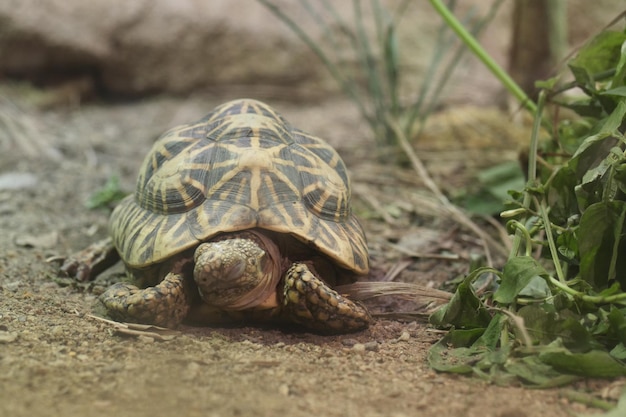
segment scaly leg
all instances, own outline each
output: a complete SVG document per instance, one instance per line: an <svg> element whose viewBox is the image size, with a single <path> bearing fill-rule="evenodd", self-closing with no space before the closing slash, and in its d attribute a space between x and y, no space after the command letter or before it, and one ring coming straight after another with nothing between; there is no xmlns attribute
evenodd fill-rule
<svg viewBox="0 0 626 417"><path fill-rule="evenodd" d="M115 320L157 325L164 327L175 328L183 321L190 309L191 301L188 285L181 273L169 273L158 285L142 289L132 285L123 283L117 283L112 286L100 296L99 300L105 308L108 315Z"/></svg>
<svg viewBox="0 0 626 417"><path fill-rule="evenodd" d="M328 333L338 333L358 331L367 328L372 318L366 308L358 302L352 301L339 294L311 272L306 264L299 263L293 265L286 273L283 291L283 305L285 316L300 324L317 331Z"/></svg>
<svg viewBox="0 0 626 417"><path fill-rule="evenodd" d="M86 248L67 257L64 261L60 268L60 272L81 282L93 280L99 274L114 264L119 260L119 256L112 242L111 238L106 238L92 244Z"/></svg>

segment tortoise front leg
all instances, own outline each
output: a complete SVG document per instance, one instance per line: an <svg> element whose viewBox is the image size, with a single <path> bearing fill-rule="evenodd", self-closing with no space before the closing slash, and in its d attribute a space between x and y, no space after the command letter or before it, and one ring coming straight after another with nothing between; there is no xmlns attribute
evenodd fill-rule
<svg viewBox="0 0 626 417"><path fill-rule="evenodd" d="M107 315L115 320L149 324L165 327L174 328L178 326L188 314L191 304L191 297L189 285L185 280L183 274L171 272L156 286L141 289L133 285L122 283L115 283L100 296L99 300L106 310Z"/></svg>
<svg viewBox="0 0 626 417"><path fill-rule="evenodd" d="M346 333L361 330L369 326L371 317L367 309L361 303L350 300L331 288L323 281L312 273L306 264L296 262L286 273L283 289L283 312L286 318L314 330L326 333Z"/></svg>

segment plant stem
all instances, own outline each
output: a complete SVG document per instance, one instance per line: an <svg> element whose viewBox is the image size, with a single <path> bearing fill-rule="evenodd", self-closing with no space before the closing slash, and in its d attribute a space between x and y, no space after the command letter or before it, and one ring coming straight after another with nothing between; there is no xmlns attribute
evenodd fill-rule
<svg viewBox="0 0 626 417"><path fill-rule="evenodd" d="M548 210L544 201L543 198L540 202L536 201L544 226L546 237L549 247L556 274L560 282L565 283L565 277L561 266L561 262L558 256L558 253L552 232L550 220L548 216Z"/></svg>
<svg viewBox="0 0 626 417"><path fill-rule="evenodd" d="M515 229L516 240L519 233L525 238L525 255L530 257L532 249L532 244L533 242L530 233L526 227L518 221L514 220L509 223L511 227ZM515 252L517 254L518 250L517 248Z"/></svg>
<svg viewBox="0 0 626 417"><path fill-rule="evenodd" d="M578 391L572 389L568 389L563 391L562 393L568 400L577 402L591 407L598 408L602 410L607 411L614 409L615 405L610 402L599 399L590 394ZM610 415L608 414L595 414L598 415Z"/></svg>
<svg viewBox="0 0 626 417"><path fill-rule="evenodd" d="M527 171L528 179L527 184L530 186L535 186L536 179L537 159L537 154L539 139L539 130L541 125L543 108L544 108L546 97L545 91L540 91L539 100L535 111L533 127L531 135L530 147L528 153L528 167ZM518 256L523 236L522 230L517 227L511 251L510 250L509 259ZM525 189L522 207L528 212L530 208L530 204L532 199L529 191Z"/></svg>
<svg viewBox="0 0 626 417"><path fill-rule="evenodd" d="M532 113L536 113L536 105L515 82L493 59L482 47L478 42L462 25L443 3L441 0L429 0L431 4L444 20L467 46L498 79L513 96L528 110Z"/></svg>

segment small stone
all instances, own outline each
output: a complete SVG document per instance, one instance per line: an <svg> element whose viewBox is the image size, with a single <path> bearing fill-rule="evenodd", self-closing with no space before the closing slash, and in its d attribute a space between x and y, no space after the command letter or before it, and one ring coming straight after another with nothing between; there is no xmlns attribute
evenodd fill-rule
<svg viewBox="0 0 626 417"><path fill-rule="evenodd" d="M200 365L196 362L195 361L187 364L184 375L183 376L183 380L188 381L192 381L196 379L201 369L200 370Z"/></svg>
<svg viewBox="0 0 626 417"><path fill-rule="evenodd" d="M7 291L16 292L18 289L21 283L20 281L14 281L10 282L3 284L3 288L7 290Z"/></svg>
<svg viewBox="0 0 626 417"><path fill-rule="evenodd" d="M346 338L345 340L344 338L341 342L344 346L351 347L352 347L359 342L355 339L350 338Z"/></svg>
<svg viewBox="0 0 626 417"><path fill-rule="evenodd" d="M376 341L372 341L364 344L364 347L366 351L370 351L377 352L379 349L379 345Z"/></svg>
<svg viewBox="0 0 626 417"><path fill-rule="evenodd" d="M6 172L1 174L0 175L0 190L23 190L34 187L39 183L37 176L31 173L23 172Z"/></svg>
<svg viewBox="0 0 626 417"><path fill-rule="evenodd" d="M63 328L60 326L55 326L50 330L50 334L53 336L59 336L63 334Z"/></svg>
<svg viewBox="0 0 626 417"><path fill-rule="evenodd" d="M286 396L288 396L290 391L289 386L286 384L281 384L278 389L279 394Z"/></svg>
<svg viewBox="0 0 626 417"><path fill-rule="evenodd" d="M410 340L410 333L407 331L403 331L400 336L399 336L397 340L400 341L406 341Z"/></svg>
<svg viewBox="0 0 626 417"><path fill-rule="evenodd" d="M9 332L4 331L0 332L0 343L10 343L16 340L18 336L19 335L15 332Z"/></svg>
<svg viewBox="0 0 626 417"><path fill-rule="evenodd" d="M352 346L352 350L359 353L364 352L366 351L366 347L365 344L359 343L357 343Z"/></svg>

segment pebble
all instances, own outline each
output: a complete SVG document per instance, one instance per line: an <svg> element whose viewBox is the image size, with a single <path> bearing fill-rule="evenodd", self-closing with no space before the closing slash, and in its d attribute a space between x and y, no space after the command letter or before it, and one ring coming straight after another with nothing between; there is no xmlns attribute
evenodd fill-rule
<svg viewBox="0 0 626 417"><path fill-rule="evenodd" d="M375 341L371 341L364 344L364 346L366 351L371 351L375 352L379 351L379 344Z"/></svg>
<svg viewBox="0 0 626 417"><path fill-rule="evenodd" d="M346 339L342 339L341 342L344 346L351 347L352 347L358 343L357 339L347 338Z"/></svg>
<svg viewBox="0 0 626 417"><path fill-rule="evenodd" d="M15 172L6 172L1 174L0 175L0 190L22 190L35 187L39 183L37 176L31 173Z"/></svg>
<svg viewBox="0 0 626 417"><path fill-rule="evenodd" d="M195 361L187 364L185 371L185 373L183 376L183 380L190 381L191 381L195 380L198 376L201 369L200 370L200 365L196 362Z"/></svg>
<svg viewBox="0 0 626 417"><path fill-rule="evenodd" d="M63 330L62 326L55 326L50 330L50 334L54 336L59 336L63 334Z"/></svg>
<svg viewBox="0 0 626 417"><path fill-rule="evenodd" d="M4 331L0 332L0 343L10 343L16 340L18 336L19 335L15 332L11 332Z"/></svg>
<svg viewBox="0 0 626 417"><path fill-rule="evenodd" d="M375 352L379 350L379 344L374 341L370 341L372 342L362 343L356 343L352 346L352 350L356 352L362 352L371 351Z"/></svg>
<svg viewBox="0 0 626 417"><path fill-rule="evenodd" d="M10 282L3 284L3 288L7 290L12 292L16 292L18 289L21 283L20 281L14 281Z"/></svg>
<svg viewBox="0 0 626 417"><path fill-rule="evenodd" d="M365 352L366 348L365 349L365 344L360 343L356 343L352 346L352 350L356 352Z"/></svg>
<svg viewBox="0 0 626 417"><path fill-rule="evenodd" d="M400 341L406 341L410 340L410 333L407 331L403 331L400 336L399 336L397 340Z"/></svg>
<svg viewBox="0 0 626 417"><path fill-rule="evenodd" d="M279 395L280 394L286 396L290 395L289 394L289 386L286 384L281 384L278 388Z"/></svg>

